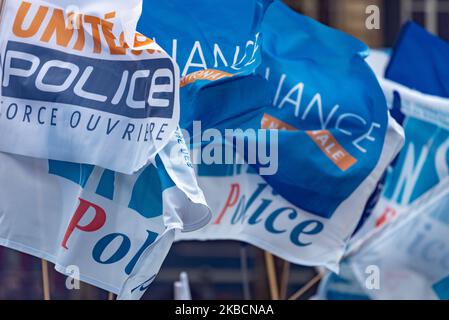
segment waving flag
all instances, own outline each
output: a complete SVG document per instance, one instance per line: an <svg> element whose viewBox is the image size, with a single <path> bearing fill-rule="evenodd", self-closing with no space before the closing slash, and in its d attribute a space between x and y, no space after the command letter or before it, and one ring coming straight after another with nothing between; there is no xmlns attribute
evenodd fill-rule
<svg viewBox="0 0 449 320"><path fill-rule="evenodd" d="M395 100L399 100L401 112L405 114L404 128L406 136L406 142L404 148L387 178L384 192L373 214L356 236L355 242L377 227L385 223L400 211L408 212L400 209L406 207L449 175L449 98L449 89L445 85L449 79L449 74L444 67L446 61L449 57L449 44L429 33L415 24L411 23L405 26L386 72L386 79L382 83L388 99L391 103Z"/></svg>
<svg viewBox="0 0 449 320"><path fill-rule="evenodd" d="M183 26L173 25L170 33L160 33L155 37L158 44L176 43L176 57L184 77L181 81L182 111L181 126L192 134L194 147L206 142L206 147L200 150L194 149L193 161L202 160L206 149L225 141L229 146L222 149L224 155L235 140L262 143L254 153L238 154L235 163L223 163L220 155L212 162L204 161L196 163L199 181L215 216L211 224L198 232L180 235L178 239L232 239L250 242L295 263L310 265L324 265L335 270L344 250L346 243L356 226L367 200L384 170L400 148L402 138L400 129L389 116L383 95L374 75L364 61L366 47L354 39L295 13L278 1L268 6L260 1L230 2L230 6L220 6L220 15L227 17L242 17L242 19L222 19L218 25L214 18L215 6L209 1L197 1L195 9L186 15L181 1L172 1L160 5L158 9L151 10L150 1L146 2L148 11L144 8L139 30L143 33L154 34L151 22L160 20L162 7L166 7L173 16L180 15L187 21ZM220 55L217 48L242 48L242 39L254 39L257 35L263 39L261 64L256 75L252 73L258 63L252 61L255 40L248 41L251 54L244 55L249 63L245 68L232 71L231 64L225 65L222 60L227 54ZM223 77L202 78L210 66L231 74ZM264 146L273 171L259 176L263 168L268 169L259 152ZM231 139L220 140L227 128L254 135L237 134ZM218 137L203 142L203 132L195 131L196 120L206 135ZM261 26L257 29L254 22L260 20L260 12L264 12ZM224 34L228 24L232 30L237 24L236 32ZM193 55L198 63L191 71ZM285 34L282 30L296 30L294 34ZM198 45L203 49L207 48L202 56ZM195 139L198 135L202 136L197 144ZM282 129L264 131L259 129ZM271 157L277 152L279 157Z"/></svg>
<svg viewBox="0 0 449 320"><path fill-rule="evenodd" d="M378 74L390 105L399 107L392 112L404 119L406 113L404 124L406 139L405 147L389 172L383 194L370 216L351 242L350 251L359 247L380 228L386 225L401 213L408 214L411 210L408 206L434 187L447 176L447 168L449 161L448 152L448 133L449 99L441 99L448 96L448 91L443 87L448 76L444 68L435 67L435 64L441 64L445 57L449 57L449 45L442 40L429 33L414 23L409 23L404 27L400 38L393 52L392 58L386 69L385 80L382 71ZM345 272L345 277L340 277L334 274L329 277L329 281L323 283L321 287L322 297L328 295L333 296L334 284L345 282L346 286L339 286L339 296L351 299L351 292L360 292L360 287L364 283L358 284L348 261L344 260L341 265ZM390 286L394 287L395 279L389 278ZM398 296L392 298L402 298Z"/></svg>
<svg viewBox="0 0 449 320"><path fill-rule="evenodd" d="M436 299L445 300L449 299L448 293L449 277L449 269L447 264L449 225L449 179L446 178L437 186L423 196L406 209L406 213L402 214L392 223L380 231L367 242L349 261L360 283L365 283L367 277L365 270L371 266L375 266L379 271L379 287L374 290L365 289L366 294L375 299L407 299L432 300Z"/></svg>
<svg viewBox="0 0 449 320"><path fill-rule="evenodd" d="M248 108L237 109L225 107L230 104L236 105L244 103L243 99L248 97L241 96L235 91L236 79L246 83L243 77L253 73L260 63L260 49L262 40L260 32L260 25L266 9L273 0L229 0L225 2L218 0L193 0L189 1L175 0L170 0L162 2L154 0L146 0L143 4L143 12L137 28L141 33L151 35L178 63L181 76L181 127L191 132L193 120L202 120L203 127L213 127L219 121L232 118L247 112ZM249 100L245 106L249 105Z"/></svg>
<svg viewBox="0 0 449 320"><path fill-rule="evenodd" d="M264 124L270 128L287 128L290 132L281 132L279 173L265 178L283 196L295 205L326 218L332 217L344 201L352 196L356 198L351 207L359 214L367 199L365 193L374 191L373 185L363 186L369 180L377 182L388 164L399 148L401 143L400 133L388 122L393 122L388 116L385 100L375 77L364 60L368 49L364 44L349 36L321 25L310 19L297 14L281 3L275 3L268 12L264 24L263 64L261 73L266 74L272 89L272 103L273 107L268 116L264 117ZM285 27L295 30L305 30L294 37L283 38L283 31ZM291 152L292 139L301 145L300 152ZM304 174L304 167L314 172L319 172L319 176ZM284 144L282 140L283 134L286 139Z"/></svg>
<svg viewBox="0 0 449 320"><path fill-rule="evenodd" d="M203 226L211 217L203 196L193 178L193 171L188 162L176 165L176 172L172 171L170 160L158 155L155 161L131 176L89 165L50 160L35 159L0 152L0 179L1 183L0 202L0 244L54 262L58 271L69 275L75 266L79 271L81 280L117 294L120 299L138 299L155 277L174 239L175 230L191 231ZM179 187L174 183L180 179L185 183ZM176 146L180 138L173 136L172 140ZM189 189L184 188L189 183Z"/></svg>
<svg viewBox="0 0 449 320"><path fill-rule="evenodd" d="M124 1L76 1L34 0L27 1L6 0L0 28L1 85L0 90L1 107L0 128L0 151L39 158L91 164L128 174L138 171L164 147L177 127L179 119L179 77L176 63L153 41L135 32L142 5L141 0Z"/></svg>

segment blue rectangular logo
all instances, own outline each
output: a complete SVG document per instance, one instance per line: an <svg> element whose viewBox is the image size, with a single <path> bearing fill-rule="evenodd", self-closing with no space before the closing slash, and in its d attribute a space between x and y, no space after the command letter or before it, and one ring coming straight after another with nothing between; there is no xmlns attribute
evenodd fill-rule
<svg viewBox="0 0 449 320"><path fill-rule="evenodd" d="M151 117L162 118L169 118L173 116L175 93L175 74L172 60L166 58L119 61L88 58L38 46L18 42L10 41L7 46L3 61L3 77L2 82L3 96L14 98L73 105L137 119L143 119Z"/></svg>

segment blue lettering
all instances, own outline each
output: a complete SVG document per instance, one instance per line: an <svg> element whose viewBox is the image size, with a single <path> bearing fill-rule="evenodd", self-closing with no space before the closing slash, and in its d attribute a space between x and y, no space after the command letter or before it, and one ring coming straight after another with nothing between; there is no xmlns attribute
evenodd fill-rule
<svg viewBox="0 0 449 320"><path fill-rule="evenodd" d="M297 225L292 231L290 237L291 242L298 246L303 247L308 246L312 243L310 242L301 242L299 238L302 234L309 235L315 235L319 233L323 230L324 226L321 222L315 220L311 220L309 221L305 221ZM311 230L307 230L309 226L311 226L314 225Z"/></svg>
<svg viewBox="0 0 449 320"><path fill-rule="evenodd" d="M18 110L18 105L14 103L13 103L8 107L6 115L8 120L11 120L15 118L17 114ZM14 110L13 108L14 111L12 116L11 117L10 112L10 111L13 106Z"/></svg>
<svg viewBox="0 0 449 320"><path fill-rule="evenodd" d="M135 266L141 256L150 245L154 243L154 242L157 238L158 234L147 230L147 238L145 242L141 247L125 268L125 272L129 275L131 273Z"/></svg>
<svg viewBox="0 0 449 320"><path fill-rule="evenodd" d="M95 124L92 128L91 125L91 123L94 117L94 114L92 114L89 120L87 125L87 129L88 131L92 131L95 130L98 125L99 122L101 118L101 116L98 116Z"/></svg>
<svg viewBox="0 0 449 320"><path fill-rule="evenodd" d="M50 121L51 126L56 126L56 121L55 123L56 116L56 112L59 110L56 108L52 108L51 117L51 123Z"/></svg>
<svg viewBox="0 0 449 320"><path fill-rule="evenodd" d="M231 223L234 224L239 221L243 222L247 211L267 186L267 184L260 183L254 192L249 199L247 204L245 206L245 201L246 197L242 196L236 209L231 219ZM263 199L261 204L252 215L247 223L251 224L256 224L261 221L257 221L257 217L261 215L266 208L270 205L272 201Z"/></svg>
<svg viewBox="0 0 449 320"><path fill-rule="evenodd" d="M110 134L113 130L118 124L120 121L121 120L117 120L111 128L111 120L113 119L109 118L108 121L106 133L107 135L111 135Z"/></svg>
<svg viewBox="0 0 449 320"><path fill-rule="evenodd" d="M129 123L127 126L125 131L122 137L122 139L125 139L126 136L128 136L128 140L131 140L131 134L134 130L135 128L134 124Z"/></svg>
<svg viewBox="0 0 449 320"><path fill-rule="evenodd" d="M38 113L38 117L37 115L38 121L38 123L42 125L45 124L45 121L41 120L41 113L42 111L46 111L47 108L45 107L41 107L40 109L39 107Z"/></svg>
<svg viewBox="0 0 449 320"><path fill-rule="evenodd" d="M107 235L100 239L94 247L92 254L94 260L101 264L111 264L116 262L120 260L127 254L130 249L131 245L131 241L126 235L119 233L114 233ZM117 250L112 256L105 260L102 260L101 257L102 254L106 248L112 241L117 238L122 238L122 242Z"/></svg>
<svg viewBox="0 0 449 320"><path fill-rule="evenodd" d="M141 284L131 290L131 293L138 289L141 291L141 292L146 290L152 282L155 279L156 275L154 275L149 278L149 279L145 281Z"/></svg>
<svg viewBox="0 0 449 320"><path fill-rule="evenodd" d="M30 115L32 111L32 107L30 105L26 105L25 108L25 110L23 118L23 121L24 123L26 119L28 123L31 122L30 119Z"/></svg>
<svg viewBox="0 0 449 320"><path fill-rule="evenodd" d="M71 128L75 128L79 125L81 118L81 113L78 111L76 111L72 113L70 120L70 124ZM75 119L74 117L76 114L76 117L77 115L75 123L74 120Z"/></svg>
<svg viewBox="0 0 449 320"><path fill-rule="evenodd" d="M275 228L274 224L276 220L283 212L290 211L289 215L288 213L288 218L291 220L295 219L298 215L296 210L292 208L281 208L276 210L266 219L265 223L265 227L268 231L272 233L277 234L285 233L287 230L280 230Z"/></svg>

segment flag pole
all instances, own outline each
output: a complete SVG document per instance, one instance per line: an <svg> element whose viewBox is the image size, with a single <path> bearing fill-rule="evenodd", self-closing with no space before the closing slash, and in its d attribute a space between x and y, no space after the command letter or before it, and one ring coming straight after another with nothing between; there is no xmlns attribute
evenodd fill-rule
<svg viewBox="0 0 449 320"><path fill-rule="evenodd" d="M267 273L269 284L271 299L274 300L279 300L279 294L278 285L276 277L276 271L275 267L274 258L272 254L266 251L264 251L265 257L265 261Z"/></svg>
<svg viewBox="0 0 449 320"><path fill-rule="evenodd" d="M290 274L290 264L288 261L284 260L283 267L281 282L280 291L280 299L285 300L287 299L288 289L289 280Z"/></svg>
<svg viewBox="0 0 449 320"><path fill-rule="evenodd" d="M242 275L243 295L245 300L251 300L249 274L248 270L247 251L247 244L242 243L240 249L241 270Z"/></svg>
<svg viewBox="0 0 449 320"><path fill-rule="evenodd" d="M2 15L3 11L6 1L7 0L0 0L0 23L2 19Z"/></svg>
<svg viewBox="0 0 449 320"><path fill-rule="evenodd" d="M50 293L49 276L48 263L46 260L42 259L41 258L42 276L43 288L44 300L50 300Z"/></svg>
<svg viewBox="0 0 449 320"><path fill-rule="evenodd" d="M323 275L320 273L319 273L306 284L288 299L289 300L297 300L300 298L306 293L316 284L322 279Z"/></svg>

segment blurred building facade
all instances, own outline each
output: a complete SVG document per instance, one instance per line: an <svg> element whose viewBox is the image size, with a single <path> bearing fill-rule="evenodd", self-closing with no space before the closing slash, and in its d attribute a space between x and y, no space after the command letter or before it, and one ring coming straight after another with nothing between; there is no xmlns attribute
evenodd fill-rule
<svg viewBox="0 0 449 320"><path fill-rule="evenodd" d="M373 48L384 47L389 47L393 45L403 24L409 20L413 20L423 26L432 33L436 34L449 41L449 0L285 0L286 3L296 10L301 12L330 26L340 29L357 37ZM365 23L368 16L366 10L369 5L376 5L380 10L380 29L369 30Z"/></svg>

